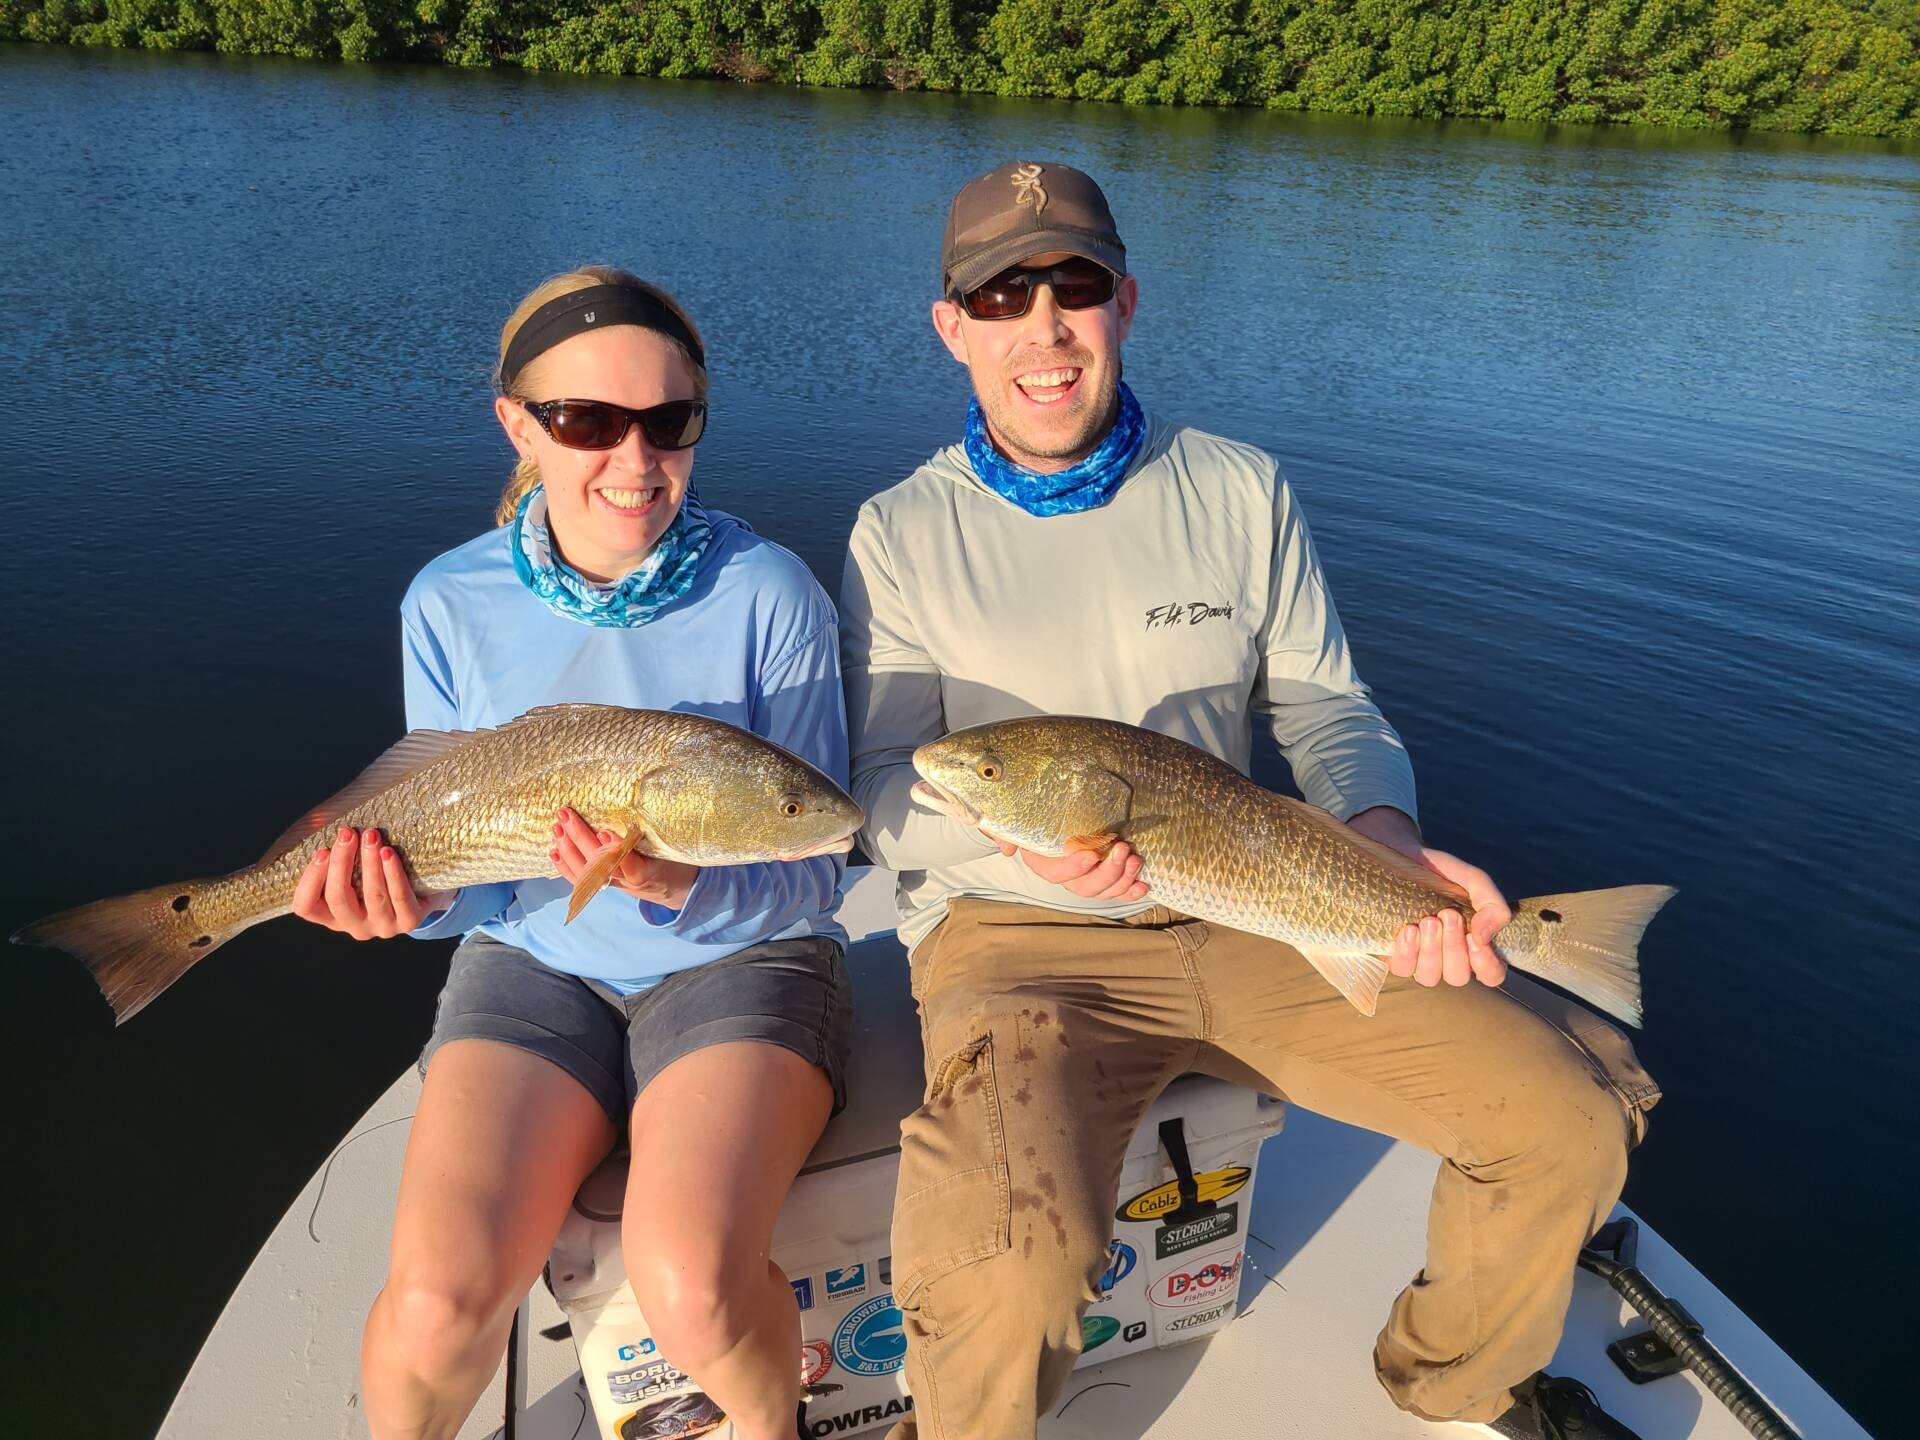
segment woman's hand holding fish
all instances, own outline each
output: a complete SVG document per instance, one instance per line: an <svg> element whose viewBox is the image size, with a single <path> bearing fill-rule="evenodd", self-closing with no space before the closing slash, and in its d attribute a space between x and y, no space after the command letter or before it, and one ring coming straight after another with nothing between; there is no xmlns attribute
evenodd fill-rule
<svg viewBox="0 0 1920 1440"><path fill-rule="evenodd" d="M636 897L675 911L683 908L699 869L686 863L629 853L614 872L608 884ZM619 843L619 837L608 831L594 831L575 810L560 810L554 830L556 846L550 853L563 879L575 884L590 864L607 849Z"/></svg>
<svg viewBox="0 0 1920 1440"><path fill-rule="evenodd" d="M416 894L404 862L392 846L384 844L377 829L368 829L363 836L352 828L340 828L334 846L317 849L298 881L292 899L292 914L359 940L399 936L419 927L428 915L451 904L453 892L434 892L424 896ZM358 889L354 883L356 861L359 875Z"/></svg>
<svg viewBox="0 0 1920 1440"><path fill-rule="evenodd" d="M1491 939L1511 918L1511 911L1499 889L1484 871L1450 854L1424 846L1411 819L1395 808L1377 807L1353 816L1348 823L1363 834L1419 861L1465 891L1474 909L1471 926L1464 924L1458 912L1450 909L1401 928L1388 963L1391 974L1413 978L1427 988L1442 982L1459 987L1475 979L1494 987L1504 982L1507 966L1492 950Z"/></svg>

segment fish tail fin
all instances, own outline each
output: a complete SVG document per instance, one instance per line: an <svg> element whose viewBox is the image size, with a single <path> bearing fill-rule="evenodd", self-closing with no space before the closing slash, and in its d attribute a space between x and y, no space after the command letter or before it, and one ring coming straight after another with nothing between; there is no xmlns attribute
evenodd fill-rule
<svg viewBox="0 0 1920 1440"><path fill-rule="evenodd" d="M84 963L113 1010L116 1026L133 1017L197 962L247 926L211 926L195 918L196 906L219 881L195 881L146 890L77 907L28 924L10 937L15 944L42 945L61 949Z"/></svg>
<svg viewBox="0 0 1920 1440"><path fill-rule="evenodd" d="M1495 950L1513 965L1555 983L1588 1004L1638 1029L1643 1020L1642 999L1637 950L1648 923L1677 891L1665 885L1634 885L1606 889L1542 896L1521 900L1515 907L1515 944L1509 945L1507 931L1496 937Z"/></svg>

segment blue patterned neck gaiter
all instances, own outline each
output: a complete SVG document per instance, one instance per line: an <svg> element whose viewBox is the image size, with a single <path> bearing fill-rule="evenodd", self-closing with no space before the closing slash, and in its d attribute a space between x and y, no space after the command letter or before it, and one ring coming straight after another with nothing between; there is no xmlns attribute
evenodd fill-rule
<svg viewBox="0 0 1920 1440"><path fill-rule="evenodd" d="M1010 461L994 448L977 398L970 401L965 430L964 451L976 475L993 491L1031 515L1044 516L1078 513L1105 505L1117 491L1145 441L1144 416L1129 387L1122 381L1118 388L1118 414L1112 429L1092 453L1066 470L1042 474Z"/></svg>
<svg viewBox="0 0 1920 1440"><path fill-rule="evenodd" d="M577 622L609 629L644 625L691 589L703 554L713 534L713 525L694 493L689 488L673 520L638 568L613 585L601 585L586 579L566 564L554 550L547 521L547 500L542 485L524 497L509 528L509 543L515 571L522 584L556 613Z"/></svg>

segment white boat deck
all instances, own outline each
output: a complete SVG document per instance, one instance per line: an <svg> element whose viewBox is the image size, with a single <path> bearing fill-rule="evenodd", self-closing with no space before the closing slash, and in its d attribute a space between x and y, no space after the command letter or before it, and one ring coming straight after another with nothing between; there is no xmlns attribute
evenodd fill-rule
<svg viewBox="0 0 1920 1440"><path fill-rule="evenodd" d="M1421 1266L1434 1158L1412 1148L1296 1110L1261 1153L1238 1321L1213 1339L1079 1370L1040 1433L1049 1440L1224 1440L1228 1437L1379 1440L1477 1433L1479 1427L1429 1425L1393 1409L1371 1374L1371 1345L1394 1295ZM288 1211L230 1300L160 1431L161 1440L206 1440L224 1436L364 1437L356 1374L360 1325L384 1275L395 1191L419 1081L411 1066L362 1118ZM1606 1343L1645 1326L1601 1281L1582 1273L1553 1371L1584 1379L1609 1409L1648 1440L1734 1440L1748 1433L1688 1374L1633 1387L1603 1354ZM1850 1440L1867 1435L1795 1363L1642 1221L1639 1265L1666 1293L1685 1304L1720 1349L1811 1440ZM570 1338L540 1335L564 1318L543 1287L535 1287L514 1433L518 1440L588 1440L594 1433ZM890 875L866 871L851 888L840 917L856 940L892 930ZM503 1434L505 1366L460 1435L475 1440Z"/></svg>

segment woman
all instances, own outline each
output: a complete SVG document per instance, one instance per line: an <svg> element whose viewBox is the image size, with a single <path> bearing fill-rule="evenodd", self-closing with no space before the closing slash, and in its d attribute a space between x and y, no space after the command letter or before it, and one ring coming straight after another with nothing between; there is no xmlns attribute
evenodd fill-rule
<svg viewBox="0 0 1920 1440"><path fill-rule="evenodd" d="M301 879L294 913L359 938L466 934L440 999L399 1193L389 1275L364 1330L361 1383L375 1440L454 1435L499 1362L515 1305L539 1273L577 1186L625 1129L633 1151L625 1214L646 1217L645 1233L626 1236L627 1273L662 1351L729 1415L741 1440L791 1440L799 1404L799 1318L788 1280L768 1258L772 1228L792 1181L842 1095L849 998L832 908L841 859L708 869L629 855L614 884L563 929L569 887L613 837L565 810L555 817L553 861L560 878L418 896L380 832L342 830ZM413 728L470 729L496 725L540 703L582 701L695 711L747 728L789 748L845 783L847 746L832 607L802 563L727 514L705 510L687 488L708 394L702 342L687 314L664 292L616 269L588 268L547 281L522 302L502 329L496 415L520 457L492 530L429 564L402 601L407 717Z"/></svg>

